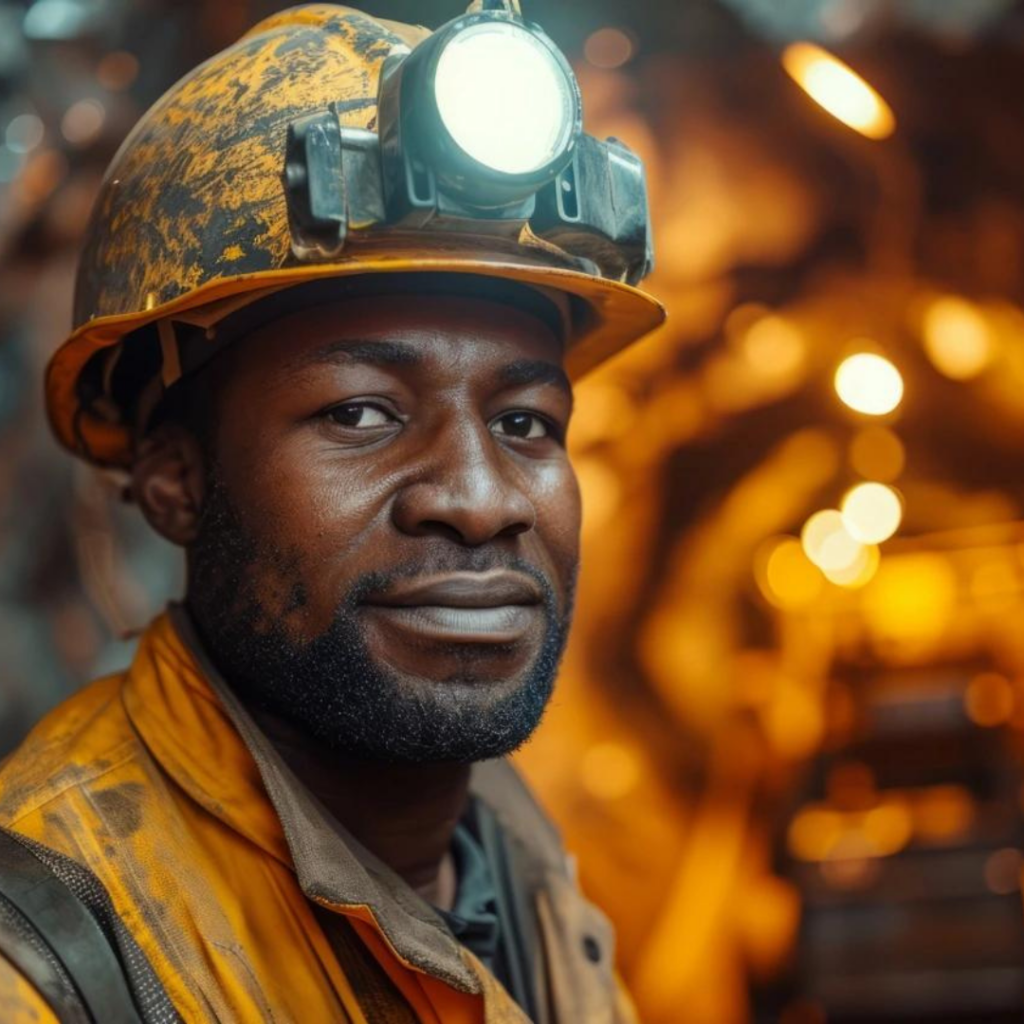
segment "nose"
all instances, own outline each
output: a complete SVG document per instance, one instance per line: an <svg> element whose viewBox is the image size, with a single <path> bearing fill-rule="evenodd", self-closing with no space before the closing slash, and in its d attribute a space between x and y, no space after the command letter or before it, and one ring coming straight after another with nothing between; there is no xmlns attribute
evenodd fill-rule
<svg viewBox="0 0 1024 1024"><path fill-rule="evenodd" d="M523 473L500 451L493 435L482 423L478 428L456 427L434 436L422 467L399 492L393 506L393 520L400 531L413 536L439 535L471 548L527 532L535 526L536 509L524 486Z"/></svg>

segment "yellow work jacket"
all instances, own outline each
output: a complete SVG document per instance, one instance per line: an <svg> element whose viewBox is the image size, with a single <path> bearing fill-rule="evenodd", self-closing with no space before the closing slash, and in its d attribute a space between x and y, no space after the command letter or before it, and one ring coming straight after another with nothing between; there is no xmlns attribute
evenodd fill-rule
<svg viewBox="0 0 1024 1024"><path fill-rule="evenodd" d="M327 846L330 877L324 880L325 851L308 850L308 836L287 835L289 815L318 812L309 794L278 760L271 769L253 754L253 725L196 647L180 617L161 616L147 629L129 671L90 684L43 719L0 770L0 824L91 869L185 1022L352 1022L356 1024L525 1024L527 1017L480 961L454 939L437 913L409 886L355 844ZM612 932L605 918L581 896L556 833L510 765L501 761L474 767L471 790L493 813L516 855L537 912L541 939L537 966L546 994L537 1024L632 1024L635 1018L614 974ZM0 956L0 1020L14 1024L55 1019L26 979Z"/></svg>

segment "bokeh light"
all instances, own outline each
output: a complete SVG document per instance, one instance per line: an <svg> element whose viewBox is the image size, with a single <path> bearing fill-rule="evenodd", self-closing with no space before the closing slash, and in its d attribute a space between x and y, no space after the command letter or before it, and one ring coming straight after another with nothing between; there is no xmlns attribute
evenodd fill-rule
<svg viewBox="0 0 1024 1024"><path fill-rule="evenodd" d="M956 575L946 558L936 553L921 553L883 560L876 577L865 591L862 600L862 611L866 622L876 636L904 646L908 653L937 641L947 629L956 612L958 589Z"/></svg>
<svg viewBox="0 0 1024 1024"><path fill-rule="evenodd" d="M139 61L132 53L125 51L113 51L102 58L96 68L96 79L101 86L113 92L123 91L132 85L138 76L139 70Z"/></svg>
<svg viewBox="0 0 1024 1024"><path fill-rule="evenodd" d="M863 428L857 432L851 443L849 453L850 464L854 471L864 478L885 483L892 483L903 473L906 462L906 453L904 445L896 433L885 427L874 425Z"/></svg>
<svg viewBox="0 0 1024 1024"><path fill-rule="evenodd" d="M805 42L796 42L787 47L781 57L786 71L811 98L834 117L866 137L876 140L887 138L895 131L896 121L892 110L882 97L865 80L839 59L819 46Z"/></svg>
<svg viewBox="0 0 1024 1024"><path fill-rule="evenodd" d="M1008 679L998 673L989 672L976 675L969 683L964 696L964 707L969 718L977 725L988 728L996 727L1007 723L1013 715L1015 704L1014 688Z"/></svg>
<svg viewBox="0 0 1024 1024"><path fill-rule="evenodd" d="M102 103L92 98L85 98L74 103L66 112L61 122L61 133L68 142L76 146L85 145L92 141L100 134L106 119L106 111Z"/></svg>
<svg viewBox="0 0 1024 1024"><path fill-rule="evenodd" d="M757 560L757 580L761 590L767 600L777 607L792 610L811 605L822 592L824 582L821 573L807 557L800 542L794 538L788 537L770 541Z"/></svg>
<svg viewBox="0 0 1024 1024"><path fill-rule="evenodd" d="M801 537L804 552L810 561L825 572L840 572L851 569L862 555L863 544L850 534L841 511L833 509L821 511L810 517L802 530Z"/></svg>
<svg viewBox="0 0 1024 1024"><path fill-rule="evenodd" d="M45 136L45 128L41 119L33 113L25 112L14 117L7 125L4 136L7 147L16 153L26 154L38 147L42 142Z"/></svg>
<svg viewBox="0 0 1024 1024"><path fill-rule="evenodd" d="M619 68L631 60L635 52L635 44L630 35L621 29L613 27L605 27L594 32L587 39L584 45L584 54L588 62L595 67L606 70Z"/></svg>
<svg viewBox="0 0 1024 1024"><path fill-rule="evenodd" d="M984 871L985 884L990 891L998 895L1008 895L1021 889L1021 874L1024 867L1024 854L1017 848L1003 848L992 853L985 862Z"/></svg>
<svg viewBox="0 0 1024 1024"><path fill-rule="evenodd" d="M824 576L832 583L846 589L859 589L866 586L873 580L877 573L881 562L881 555L877 545L869 544L861 547L855 559L847 566L837 569L823 569Z"/></svg>
<svg viewBox="0 0 1024 1024"><path fill-rule="evenodd" d="M837 393L842 401L850 408L866 415L880 416L889 414L899 406L904 394L903 376L891 361L877 354L862 352L850 356L841 363L836 372L834 382Z"/></svg>
<svg viewBox="0 0 1024 1024"><path fill-rule="evenodd" d="M857 486L848 492L840 506L846 528L853 537L865 544L879 544L891 538L898 531L903 515L902 500L892 488L880 483L869 482Z"/></svg>
<svg viewBox="0 0 1024 1024"><path fill-rule="evenodd" d="M763 376L774 378L791 378L802 369L807 355L807 343L798 326L786 318L772 314L756 319L743 333L740 342L740 349L749 366Z"/></svg>
<svg viewBox="0 0 1024 1024"><path fill-rule="evenodd" d="M991 364L996 352L995 338L983 313L976 305L956 296L944 296L933 301L925 311L922 328L925 351L935 367L946 376L955 380L968 380L978 376Z"/></svg>

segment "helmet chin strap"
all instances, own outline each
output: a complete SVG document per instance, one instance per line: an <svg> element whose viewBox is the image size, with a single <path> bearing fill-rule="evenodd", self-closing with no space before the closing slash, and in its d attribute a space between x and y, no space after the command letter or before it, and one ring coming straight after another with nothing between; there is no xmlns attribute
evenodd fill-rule
<svg viewBox="0 0 1024 1024"><path fill-rule="evenodd" d="M467 13L477 13L483 11L505 11L512 14L521 15L520 0L473 0L467 9Z"/></svg>

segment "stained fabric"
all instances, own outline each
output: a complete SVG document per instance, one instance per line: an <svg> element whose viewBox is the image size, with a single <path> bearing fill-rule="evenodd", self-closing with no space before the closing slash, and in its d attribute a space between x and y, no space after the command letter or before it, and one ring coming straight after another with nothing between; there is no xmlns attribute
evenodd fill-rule
<svg viewBox="0 0 1024 1024"><path fill-rule="evenodd" d="M145 632L130 670L88 686L45 717L0 769L0 823L91 870L105 889L115 912L182 1017L191 1022L352 1022L356 1024L523 1024L530 1019L492 972L453 936L441 916L393 873L352 852L331 878L304 892L311 878L294 855L267 782L221 698L168 616L162 616ZM509 763L498 761L474 767L471 789L516 881L516 899L527 904L538 928L531 975L542 980L542 997L535 1009L535 1024L628 1024L636 1020L615 976L613 938L607 920L580 895L556 832ZM14 1023L55 1019L11 964L0 960L0 1019Z"/></svg>

